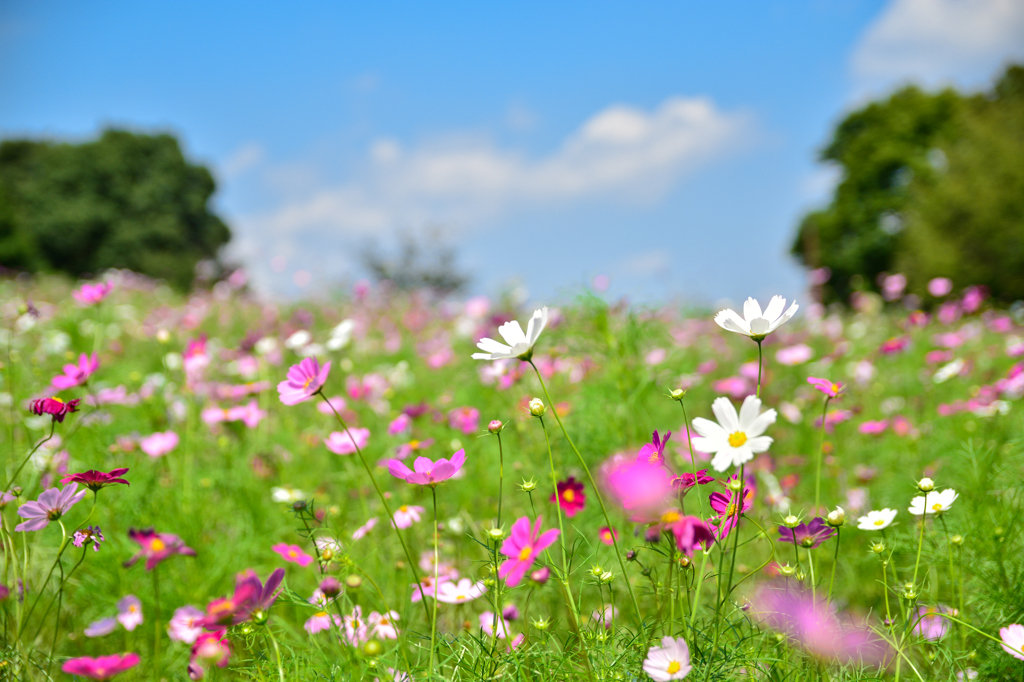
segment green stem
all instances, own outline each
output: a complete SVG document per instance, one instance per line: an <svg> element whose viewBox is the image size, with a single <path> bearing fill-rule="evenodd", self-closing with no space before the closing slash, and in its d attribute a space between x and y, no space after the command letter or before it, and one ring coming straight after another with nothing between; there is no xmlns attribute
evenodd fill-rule
<svg viewBox="0 0 1024 682"><path fill-rule="evenodd" d="M731 531L734 535L734 543L726 589L724 593L720 592L716 607L715 634L711 653L708 659L705 682L710 678L712 663L717 652L721 631L720 615L722 607L731 594L733 578L738 550L739 524L742 515L743 503L745 495L744 483L745 479L745 464L742 463L738 480L739 484L739 491L733 491L733 500L735 500L735 508L736 522ZM758 342L759 352L759 386L760 384L760 342Z"/></svg>
<svg viewBox="0 0 1024 682"><path fill-rule="evenodd" d="M887 575L888 571L887 566L887 562L892 559L890 553L890 559L882 559L880 555L881 564L883 569L883 582L886 612L887 627L890 627L892 623L889 600L889 593L887 581Z"/></svg>
<svg viewBox="0 0 1024 682"><path fill-rule="evenodd" d="M684 418L684 425L694 478L694 485L698 487L697 478L697 466L694 454L689 426L689 422L687 417L683 397L678 401L682 409ZM700 519L704 519L702 495L698 492L698 496L697 494L700 515Z"/></svg>
<svg viewBox="0 0 1024 682"><path fill-rule="evenodd" d="M433 506L433 523L432 528L434 555L434 583L435 594L433 598L433 604L431 620L431 638L429 664L431 677L435 675L435 654L436 632L437 608L438 599L436 595L439 573L438 536L436 490L436 486L431 485L431 489Z"/></svg>
<svg viewBox="0 0 1024 682"><path fill-rule="evenodd" d="M830 604L832 597L834 580L836 571L836 566L838 562L838 557L841 533L839 528L836 528L836 539L834 556L827 598L827 600Z"/></svg>
<svg viewBox="0 0 1024 682"><path fill-rule="evenodd" d="M564 436L575 454L589 481L592 489L602 511L606 524L610 528L614 528L611 521L604 501L599 488L587 464L565 428L551 398L541 374L534 364L532 359L528 361L534 369L549 405ZM620 551L616 535L613 531L611 535L615 553L640 626L646 629L636 597L627 572L623 557Z"/></svg>
<svg viewBox="0 0 1024 682"><path fill-rule="evenodd" d="M285 682L283 667L279 647L276 639L270 627L267 626L266 630L272 642L275 653L280 682Z"/></svg>
<svg viewBox="0 0 1024 682"><path fill-rule="evenodd" d="M923 546L923 539L925 532L926 518L926 514L922 513L920 518L921 530L919 537L919 541L912 583L916 592L917 586L917 579L920 562L922 548Z"/></svg>
<svg viewBox="0 0 1024 682"><path fill-rule="evenodd" d="M823 455L825 440L825 432L827 413L827 408L832 397L827 395L826 396L822 414L822 420L820 444L817 456L816 476L815 485L815 498L814 513L817 514L820 507L820 492L821 472Z"/></svg>
<svg viewBox="0 0 1024 682"><path fill-rule="evenodd" d="M499 495L498 506L497 525L501 529L502 502L503 494L503 449L501 441L500 432L495 434L497 437L499 448Z"/></svg>
<svg viewBox="0 0 1024 682"><path fill-rule="evenodd" d="M810 579L812 591L812 604L816 605L816 583L813 558L811 548L807 548L807 554L809 567Z"/></svg>
<svg viewBox="0 0 1024 682"><path fill-rule="evenodd" d="M754 339L757 344L758 348L758 376L757 383L756 396L759 400L760 395L760 391L762 376L762 346L763 338L761 339Z"/></svg>
<svg viewBox="0 0 1024 682"><path fill-rule="evenodd" d="M50 569L45 579L40 585L40 589L27 613L26 613L16 636L19 640L23 633L29 619L40 599L42 595L42 589L49 581L54 570L60 562L62 555L67 546L69 539L62 521L58 520L58 523L62 529L63 536L56 560Z"/></svg>
<svg viewBox="0 0 1024 682"><path fill-rule="evenodd" d="M1 492L7 491L17 478L20 473L36 451L53 437L55 428L56 420L51 421L51 430L49 435L38 443L28 454L18 467L14 473L0 491Z"/></svg>

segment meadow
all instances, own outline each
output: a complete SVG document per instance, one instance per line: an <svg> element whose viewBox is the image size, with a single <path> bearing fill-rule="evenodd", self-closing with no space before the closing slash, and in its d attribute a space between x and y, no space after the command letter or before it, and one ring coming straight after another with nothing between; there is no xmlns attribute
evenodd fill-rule
<svg viewBox="0 0 1024 682"><path fill-rule="evenodd" d="M253 297L240 274L187 297L133 273L114 271L98 283L21 277L0 280L0 446L3 450L0 679L235 680L984 680L1024 680L1021 520L1024 455L1024 306L1002 309L977 288L936 281L928 300L904 299L899 281L888 282L884 295L857 293L851 308L825 308L811 301L744 304L734 313L613 303L587 292L557 307L524 309L510 300L448 300L363 282L330 298L279 305Z"/></svg>

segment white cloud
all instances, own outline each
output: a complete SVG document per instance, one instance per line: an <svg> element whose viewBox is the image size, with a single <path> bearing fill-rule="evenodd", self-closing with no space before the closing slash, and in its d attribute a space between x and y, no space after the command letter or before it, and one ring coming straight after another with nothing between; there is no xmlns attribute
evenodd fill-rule
<svg viewBox="0 0 1024 682"><path fill-rule="evenodd" d="M921 81L930 84L949 81L977 83L991 78L996 70L1006 61L1024 56L1024 3L1019 0L894 0L869 29L853 53L852 66L855 76L865 84L880 85L909 80Z"/></svg>
<svg viewBox="0 0 1024 682"><path fill-rule="evenodd" d="M618 269L623 274L637 276L654 276L666 273L669 269L671 258L668 251L661 249L652 250L632 255L623 260Z"/></svg>
<svg viewBox="0 0 1024 682"><path fill-rule="evenodd" d="M221 164L220 168L222 173L226 179L232 179L251 169L260 163L264 158L265 152L262 146L255 142L246 142L239 147Z"/></svg>
<svg viewBox="0 0 1024 682"><path fill-rule="evenodd" d="M651 112L624 105L613 105L588 118L551 153L533 160L518 150L500 148L481 136L447 136L407 149L397 140L382 137L371 144L358 176L333 186L308 182L292 184L281 206L265 214L243 218L240 226L246 233L287 234L379 235L384 230L434 223L472 227L520 208L612 198L625 201L655 201L679 179L751 141L753 125L748 115L722 112L709 99L672 97Z"/></svg>

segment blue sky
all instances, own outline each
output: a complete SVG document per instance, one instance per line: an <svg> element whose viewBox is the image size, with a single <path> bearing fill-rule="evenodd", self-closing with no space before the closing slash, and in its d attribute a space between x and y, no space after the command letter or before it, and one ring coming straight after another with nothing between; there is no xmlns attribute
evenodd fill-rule
<svg viewBox="0 0 1024 682"><path fill-rule="evenodd" d="M236 234L228 255L246 264L259 288L288 296L360 277L359 252L369 242L389 243L397 232L439 228L458 249L460 265L473 276L472 291L493 294L517 278L537 301L569 297L602 273L611 277L610 295L645 300L676 298L702 302L770 295L802 296L804 275L786 253L801 212L826 200L836 174L816 164L814 156L844 112L905 82L982 87L1011 59L1024 57L1024 4L1011 0L835 0L693 3L666 2L372 3L53 3L7 0L0 9L0 135L83 139L110 125L177 133L191 159L211 165L220 183L215 204ZM296 286L296 271L307 271L312 285Z"/></svg>

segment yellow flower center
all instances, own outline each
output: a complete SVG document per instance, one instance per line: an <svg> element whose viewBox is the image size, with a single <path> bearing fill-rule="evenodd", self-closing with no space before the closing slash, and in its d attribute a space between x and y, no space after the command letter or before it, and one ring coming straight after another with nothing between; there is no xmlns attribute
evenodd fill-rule
<svg viewBox="0 0 1024 682"><path fill-rule="evenodd" d="M400 512L405 513L408 511L408 506L404 505L399 508L399 510Z"/></svg>
<svg viewBox="0 0 1024 682"><path fill-rule="evenodd" d="M678 521L681 517L679 513L675 510L671 510L662 514L661 521L664 523L674 523Z"/></svg>
<svg viewBox="0 0 1024 682"><path fill-rule="evenodd" d="M649 458L649 463L654 463L658 461L659 460L659 456L656 450Z"/></svg>
<svg viewBox="0 0 1024 682"><path fill-rule="evenodd" d="M314 616L320 618L328 616L328 612L322 611L317 613Z"/></svg>
<svg viewBox="0 0 1024 682"><path fill-rule="evenodd" d="M305 380L305 381L303 385L303 389L308 389L309 386L315 378L316 377L310 377Z"/></svg>
<svg viewBox="0 0 1024 682"><path fill-rule="evenodd" d="M52 396L51 399L63 405L64 403L64 401L58 397L54 396Z"/></svg>
<svg viewBox="0 0 1024 682"><path fill-rule="evenodd" d="M420 440L413 440L409 442L409 447L414 450L418 449L420 444Z"/></svg>
<svg viewBox="0 0 1024 682"><path fill-rule="evenodd" d="M132 604L130 605L129 606L129 610L131 613L135 613L137 610L137 609L136 605Z"/></svg>
<svg viewBox="0 0 1024 682"><path fill-rule="evenodd" d="M737 505L733 503L728 505L727 510L726 517L730 517L737 514Z"/></svg>
<svg viewBox="0 0 1024 682"><path fill-rule="evenodd" d="M289 558L293 558L293 559L297 557L297 552L294 550L289 550L288 553Z"/></svg>
<svg viewBox="0 0 1024 682"><path fill-rule="evenodd" d="M150 547L151 551L157 552L162 551L167 547L164 542L158 538L154 538L151 542Z"/></svg>
<svg viewBox="0 0 1024 682"><path fill-rule="evenodd" d="M831 392L833 393L837 393L840 391L840 387L837 384L833 383L831 385Z"/></svg>
<svg viewBox="0 0 1024 682"><path fill-rule="evenodd" d="M942 504L940 503L933 503L932 507L933 511L940 511L942 508Z"/></svg>
<svg viewBox="0 0 1024 682"><path fill-rule="evenodd" d="M877 519L874 521L874 525L879 526L880 526L884 525L885 521L886 520L879 518L881 519Z"/></svg>
<svg viewBox="0 0 1024 682"><path fill-rule="evenodd" d="M462 601L466 599L466 596L461 594L456 596L457 601Z"/></svg>
<svg viewBox="0 0 1024 682"><path fill-rule="evenodd" d="M519 560L523 561L527 560L530 556L532 552L532 546L528 545L521 550L519 556Z"/></svg>
<svg viewBox="0 0 1024 682"><path fill-rule="evenodd" d="M745 433L741 431L737 431L729 435L728 440L729 445L734 448L742 447L747 441L747 437Z"/></svg>
<svg viewBox="0 0 1024 682"><path fill-rule="evenodd" d="M575 492L571 489L565 489L562 494L563 501L569 503L573 502L575 498Z"/></svg>
<svg viewBox="0 0 1024 682"><path fill-rule="evenodd" d="M670 674L674 674L681 669L681 664L677 661L672 660L669 664L667 671Z"/></svg>

